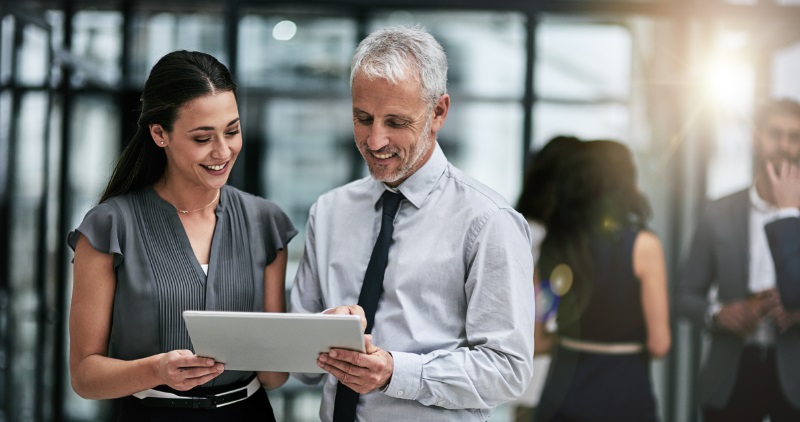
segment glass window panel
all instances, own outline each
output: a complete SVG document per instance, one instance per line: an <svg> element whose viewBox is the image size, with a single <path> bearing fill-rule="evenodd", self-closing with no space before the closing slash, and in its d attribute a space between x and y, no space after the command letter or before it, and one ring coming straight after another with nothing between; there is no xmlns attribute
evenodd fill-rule
<svg viewBox="0 0 800 422"><path fill-rule="evenodd" d="M735 191L749 186L752 180L752 151L751 122L749 118L740 118L730 115L722 115L716 123L716 140L711 158L707 169L706 196L710 198L718 198Z"/></svg>
<svg viewBox="0 0 800 422"><path fill-rule="evenodd" d="M537 29L537 59L534 75L537 95L544 98L552 98L582 100L627 100L630 94L631 70L631 36L627 29L618 25L588 24L573 24L544 21Z"/></svg>
<svg viewBox="0 0 800 422"><path fill-rule="evenodd" d="M13 195L9 200L11 224L9 237L14 240L14 247L9 250L10 282L11 330L14 334L11 374L16 386L11 392L14 402L12 420L32 420L37 400L35 396L37 336L38 332L37 319L40 304L38 299L36 278L38 267L31 264L32 258L37 256L40 226L39 216L43 194L43 181L46 116L47 112L47 94L40 92L23 94L17 120L18 128L16 136L25 142L16 142L14 177Z"/></svg>
<svg viewBox="0 0 800 422"><path fill-rule="evenodd" d="M5 15L0 21L0 83L5 84L9 82L11 77L13 60L13 40L14 28L16 24L14 17L10 15Z"/></svg>
<svg viewBox="0 0 800 422"><path fill-rule="evenodd" d="M116 135L120 133L120 111L112 96L102 95L81 95L76 98L72 107L71 141L69 155L69 188L72 193L73 204L76 208L72 218L73 227L77 227L86 211L97 202L107 182L114 163L119 154L120 142Z"/></svg>
<svg viewBox="0 0 800 422"><path fill-rule="evenodd" d="M121 74L120 64L122 49L123 16L119 11L107 11L85 10L76 13L73 22L73 31L72 54L74 55L76 71L73 76L72 81L73 85L82 85L86 83L87 79L99 81L109 85L115 85L120 82Z"/></svg>
<svg viewBox="0 0 800 422"><path fill-rule="evenodd" d="M442 45L448 57L448 90L453 94L491 98L521 99L524 93L525 63L526 18L522 13L502 12L450 12L395 11L377 14L370 20L369 27L370 31L383 27L400 24L420 24L433 34Z"/></svg>
<svg viewBox="0 0 800 422"><path fill-rule="evenodd" d="M540 102L534 106L534 138L531 146L537 149L541 147L554 136L561 135L570 135L585 139L597 139L601 138L612 139L625 143L629 143L630 114L627 106L616 104L563 104Z"/></svg>
<svg viewBox="0 0 800 422"><path fill-rule="evenodd" d="M356 25L352 18L304 15L284 13L263 15L249 14L243 17L240 22L238 83L242 86L270 88L274 90L299 92L318 91L330 91L349 96L349 78L350 62L356 41Z"/></svg>
<svg viewBox="0 0 800 422"><path fill-rule="evenodd" d="M773 57L772 76L772 95L775 97L790 97L800 101L800 79L797 78L800 73L800 41L777 52Z"/></svg>
<svg viewBox="0 0 800 422"><path fill-rule="evenodd" d="M334 100L307 100L286 98L270 101L264 108L263 126L257 130L264 134L267 143L262 160L261 176L269 198L281 206L290 216L296 227L300 230L299 241L289 250L293 258L299 259L309 208L319 195L352 179L352 170L361 160L354 143L350 99Z"/></svg>
<svg viewBox="0 0 800 422"><path fill-rule="evenodd" d="M10 138L10 126L11 121L14 117L11 112L12 102L12 95L10 90L2 90L0 93L0 196L5 202L7 192L6 192L8 180L8 170Z"/></svg>
<svg viewBox="0 0 800 422"><path fill-rule="evenodd" d="M710 88L705 95L706 107L713 112L706 115L713 119L714 143L707 169L706 182L706 197L711 198L718 198L724 195L749 186L752 180L752 117L754 110L756 87L755 83L756 79L753 61L741 56L740 52L751 40L748 34L738 30L721 30L715 34L714 48L708 62L704 63L706 86Z"/></svg>
<svg viewBox="0 0 800 422"><path fill-rule="evenodd" d="M25 25L22 29L22 41L19 51L16 73L16 77L19 83L23 85L34 86L46 85L49 67L49 57L48 32L42 28L34 25Z"/></svg>
<svg viewBox="0 0 800 422"><path fill-rule="evenodd" d="M520 187L523 161L522 152L522 127L523 115L521 106L517 103L470 102L464 103L453 102L446 121L438 136L438 140L449 161L469 175L475 178L501 194L511 203L515 201Z"/></svg>
<svg viewBox="0 0 800 422"><path fill-rule="evenodd" d="M132 40L131 51L130 78L128 82L133 86L141 87L149 72L156 61L171 51L183 49L193 51L202 51L212 55L221 62L227 64L229 55L227 48L223 14L177 13L155 13L151 14L142 12L134 16L132 20L134 36Z"/></svg>

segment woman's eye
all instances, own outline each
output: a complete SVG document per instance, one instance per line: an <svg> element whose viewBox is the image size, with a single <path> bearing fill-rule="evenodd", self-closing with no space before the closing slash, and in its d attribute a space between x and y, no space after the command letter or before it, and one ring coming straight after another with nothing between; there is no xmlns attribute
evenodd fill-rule
<svg viewBox="0 0 800 422"><path fill-rule="evenodd" d="M230 136L234 136L240 133L240 130L238 129L234 130L233 130L226 133L226 135Z"/></svg>
<svg viewBox="0 0 800 422"><path fill-rule="evenodd" d="M197 138L196 137L195 142L200 143L206 143L210 141L212 139L210 138Z"/></svg>

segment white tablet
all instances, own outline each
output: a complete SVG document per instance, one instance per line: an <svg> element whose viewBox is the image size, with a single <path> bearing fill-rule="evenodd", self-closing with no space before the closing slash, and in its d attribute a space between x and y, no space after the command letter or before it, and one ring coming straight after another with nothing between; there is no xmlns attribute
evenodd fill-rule
<svg viewBox="0 0 800 422"><path fill-rule="evenodd" d="M334 348L365 351L362 327L360 317L355 315L298 314L257 312L189 311L184 311L183 315L196 355L213 358L225 364L226 370L269 371L312 373L325 373L316 363L319 354Z"/></svg>

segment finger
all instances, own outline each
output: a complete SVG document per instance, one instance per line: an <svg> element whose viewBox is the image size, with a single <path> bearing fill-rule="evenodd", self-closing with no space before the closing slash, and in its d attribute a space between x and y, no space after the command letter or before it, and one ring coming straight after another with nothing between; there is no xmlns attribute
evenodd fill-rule
<svg viewBox="0 0 800 422"><path fill-rule="evenodd" d="M224 365L220 364L217 364L212 367L199 366L195 367L183 367L179 368L179 372L181 372L185 378L196 378L205 376L209 374L218 374L224 371Z"/></svg>
<svg viewBox="0 0 800 422"><path fill-rule="evenodd" d="M348 315L350 314L349 308L346 306L340 306L326 311L325 310L324 314Z"/></svg>
<svg viewBox="0 0 800 422"><path fill-rule="evenodd" d="M207 368L213 366L218 363L213 359L205 357L192 356L190 357L183 357L177 362L177 366L181 368L205 367Z"/></svg>
<svg viewBox="0 0 800 422"><path fill-rule="evenodd" d="M369 335L364 335L365 343L365 350L367 354L372 354L377 352L381 350L380 348L372 344L372 335L367 334Z"/></svg>
<svg viewBox="0 0 800 422"><path fill-rule="evenodd" d="M197 386L202 385L212 380L221 374L221 372L213 373L207 374L201 377L189 378L184 384L190 388L186 389L190 389Z"/></svg>
<svg viewBox="0 0 800 422"><path fill-rule="evenodd" d="M769 181L773 183L777 183L778 179L774 165L769 161L767 161L766 164L767 170L767 174Z"/></svg>
<svg viewBox="0 0 800 422"><path fill-rule="evenodd" d="M355 379L349 373L344 370L344 365L348 365L348 363L334 360L327 358L327 360L323 354L318 360L318 365L324 370L332 375L346 385L351 386L353 385Z"/></svg>

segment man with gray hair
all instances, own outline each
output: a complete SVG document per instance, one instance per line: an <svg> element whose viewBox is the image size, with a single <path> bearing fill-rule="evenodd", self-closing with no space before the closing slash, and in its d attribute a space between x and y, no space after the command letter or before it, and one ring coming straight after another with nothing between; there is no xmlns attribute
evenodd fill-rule
<svg viewBox="0 0 800 422"><path fill-rule="evenodd" d="M451 101L446 89L447 65L444 50L428 32L420 28L394 27L375 31L359 44L351 64L351 90L355 141L371 175L323 194L310 209L305 250L291 293L291 311L361 315L365 321L366 353L337 349L321 354L317 364L326 371L320 416L322 421L394 421L399 420L486 421L495 407L522 395L532 376L534 302L531 239L528 224L501 196L449 164L435 138L445 122ZM323 374L293 374L306 383L319 382Z"/></svg>

